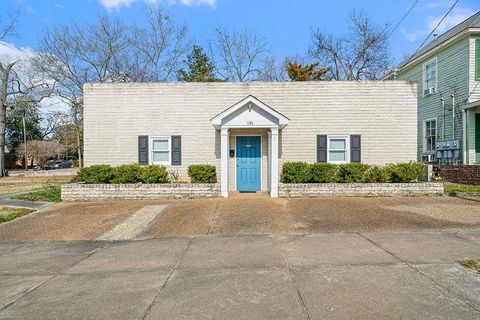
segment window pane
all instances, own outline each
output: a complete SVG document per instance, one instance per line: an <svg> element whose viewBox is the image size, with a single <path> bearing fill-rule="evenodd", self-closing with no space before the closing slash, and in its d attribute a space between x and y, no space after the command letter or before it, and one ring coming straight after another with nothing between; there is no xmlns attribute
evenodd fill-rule
<svg viewBox="0 0 480 320"><path fill-rule="evenodd" d="M153 140L153 150L157 150L155 151L162 150L167 150L167 152L169 148L168 145L168 139L161 139L163 140L157 139L159 140Z"/></svg>
<svg viewBox="0 0 480 320"><path fill-rule="evenodd" d="M329 152L330 158L329 160L333 162L342 161L346 161L346 152L344 151L331 151Z"/></svg>
<svg viewBox="0 0 480 320"><path fill-rule="evenodd" d="M169 152L167 151L154 151L153 154L153 162L169 162Z"/></svg>
<svg viewBox="0 0 480 320"><path fill-rule="evenodd" d="M347 149L346 148L346 140L344 139L330 139L330 149L343 150Z"/></svg>

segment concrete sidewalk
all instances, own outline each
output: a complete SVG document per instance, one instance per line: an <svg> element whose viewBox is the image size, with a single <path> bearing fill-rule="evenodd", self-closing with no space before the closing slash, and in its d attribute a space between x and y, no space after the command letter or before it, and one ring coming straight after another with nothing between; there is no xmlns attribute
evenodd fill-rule
<svg viewBox="0 0 480 320"><path fill-rule="evenodd" d="M460 229L445 231L425 231L296 235L278 237L258 236L206 237L116 242L81 241L59 242L0 242L0 319L310 319L480 319L480 277L456 263L463 258L480 258L480 229Z"/></svg>
<svg viewBox="0 0 480 320"><path fill-rule="evenodd" d="M34 210L46 207L52 205L53 203L48 202L32 201L28 201L22 200L12 199L12 197L32 192L33 191L24 191L26 192L9 193L11 194L0 195L0 206L18 207L23 208L32 209Z"/></svg>

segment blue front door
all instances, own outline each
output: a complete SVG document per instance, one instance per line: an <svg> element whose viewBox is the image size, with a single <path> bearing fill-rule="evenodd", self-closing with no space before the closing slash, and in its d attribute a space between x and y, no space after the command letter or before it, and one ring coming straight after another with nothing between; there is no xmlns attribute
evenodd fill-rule
<svg viewBox="0 0 480 320"><path fill-rule="evenodd" d="M237 191L259 191L261 188L261 144L260 137L256 136L238 136L236 142L237 179L236 177L237 185Z"/></svg>

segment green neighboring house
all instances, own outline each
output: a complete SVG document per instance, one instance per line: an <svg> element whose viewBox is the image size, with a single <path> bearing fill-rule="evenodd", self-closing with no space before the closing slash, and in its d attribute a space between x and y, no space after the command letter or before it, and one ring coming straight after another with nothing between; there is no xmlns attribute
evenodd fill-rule
<svg viewBox="0 0 480 320"><path fill-rule="evenodd" d="M480 12L477 13L438 37L422 48L409 59L398 66L386 79L408 80L418 82L418 160L443 163L470 164L480 164ZM447 150L451 152L442 152Z"/></svg>

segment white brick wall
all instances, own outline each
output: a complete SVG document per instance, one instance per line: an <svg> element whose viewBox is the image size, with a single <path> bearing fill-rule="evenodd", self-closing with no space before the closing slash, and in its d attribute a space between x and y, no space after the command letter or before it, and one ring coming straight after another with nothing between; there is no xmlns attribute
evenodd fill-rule
<svg viewBox="0 0 480 320"><path fill-rule="evenodd" d="M66 184L61 186L61 196L63 201L81 201L121 199L129 199L127 200L142 199L156 200L163 199L194 198L206 198L219 197L220 193L220 189L218 184Z"/></svg>
<svg viewBox="0 0 480 320"><path fill-rule="evenodd" d="M161 136L182 135L182 166L173 167L185 177L188 165L203 163L215 164L220 174L220 135L209 122L211 118L242 99L251 94L289 118L290 124L280 131L280 166L285 161L316 161L316 134L362 134L362 162L377 164L415 160L417 144L416 135L417 111L416 84L411 82L395 81L378 82L348 82L236 83L154 83L132 84L88 84L84 86L85 104L84 119L85 165L110 164L114 165L137 162L138 158L137 145L137 135ZM235 170L230 170L230 181L234 181ZM263 185L267 186L265 169ZM230 158L230 168L235 165ZM269 148L264 144L264 153Z"/></svg>
<svg viewBox="0 0 480 320"><path fill-rule="evenodd" d="M438 195L444 192L443 184L439 183L350 183L306 184L288 184L280 183L279 188L279 197L307 197L330 196L397 196L420 195Z"/></svg>

